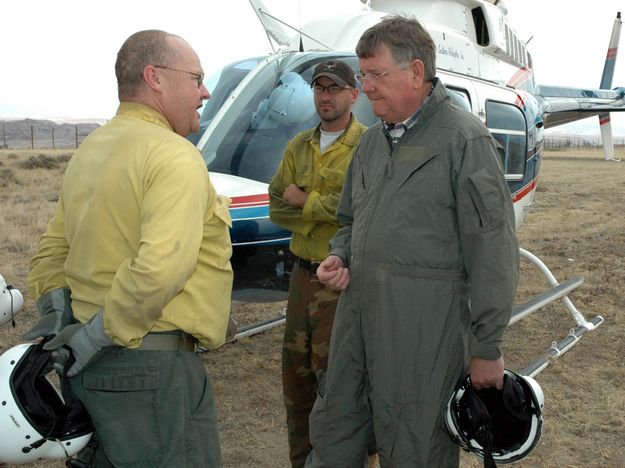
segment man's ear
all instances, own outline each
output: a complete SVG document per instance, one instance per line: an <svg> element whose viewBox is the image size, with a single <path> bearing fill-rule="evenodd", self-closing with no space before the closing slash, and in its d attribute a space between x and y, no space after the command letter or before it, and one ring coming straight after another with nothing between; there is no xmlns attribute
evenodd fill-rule
<svg viewBox="0 0 625 468"><path fill-rule="evenodd" d="M354 104L356 101L358 97L359 92L358 88L353 88L351 91L352 94L351 99L352 104Z"/></svg>
<svg viewBox="0 0 625 468"><path fill-rule="evenodd" d="M425 81L425 67L423 61L419 60L420 59L415 59L410 63L409 67L412 71L415 82L420 87Z"/></svg>
<svg viewBox="0 0 625 468"><path fill-rule="evenodd" d="M151 65L147 65L143 71L143 76L144 80L149 87L154 90L160 91L162 85L161 85L159 77L159 72L155 67Z"/></svg>

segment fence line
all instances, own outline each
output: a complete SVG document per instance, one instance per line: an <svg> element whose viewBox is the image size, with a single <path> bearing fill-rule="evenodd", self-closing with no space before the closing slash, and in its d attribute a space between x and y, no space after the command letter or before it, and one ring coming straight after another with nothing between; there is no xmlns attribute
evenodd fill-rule
<svg viewBox="0 0 625 468"><path fill-rule="evenodd" d="M98 125L96 124L89 124L71 125L67 124L54 126L47 125L29 124L8 122L2 121L2 138L1 143L3 149L23 149L27 148L34 149L38 148L43 149L50 149L77 148L82 142Z"/></svg>
<svg viewBox="0 0 625 468"><path fill-rule="evenodd" d="M2 148L9 149L35 148L50 149L77 148L82 142L98 125L92 124L71 125L67 124L54 126L35 124L29 124L21 122L2 121ZM544 149L551 150L574 148L597 148L602 146L601 138L597 136L581 137L554 137L546 136L544 142ZM625 147L625 137L618 137L613 138L615 149Z"/></svg>
<svg viewBox="0 0 625 468"><path fill-rule="evenodd" d="M544 149L550 150L551 149L580 148L599 148L604 146L599 136L590 136L587 138L551 137L547 136L544 141ZM625 147L625 138L621 137L615 137L613 140L613 144L615 148L620 147Z"/></svg>

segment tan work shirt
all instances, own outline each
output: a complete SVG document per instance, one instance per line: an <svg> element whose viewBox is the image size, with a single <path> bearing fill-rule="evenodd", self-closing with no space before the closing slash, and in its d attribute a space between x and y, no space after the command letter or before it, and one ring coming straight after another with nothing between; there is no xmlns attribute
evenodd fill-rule
<svg viewBox="0 0 625 468"><path fill-rule="evenodd" d="M214 348L224 343L230 307L232 272L230 261L232 251L228 229L231 222L228 210L229 199L217 195L208 177L208 172L199 152L189 141L174 133L164 116L150 108L136 103L122 102L115 117L85 140L68 165L55 215L41 241L28 277L29 290L35 299L54 288L69 287L72 294L72 309L77 320L84 323L103 308L105 333L117 344L131 348L140 346L143 336L149 332L180 329L194 336L203 347Z"/></svg>

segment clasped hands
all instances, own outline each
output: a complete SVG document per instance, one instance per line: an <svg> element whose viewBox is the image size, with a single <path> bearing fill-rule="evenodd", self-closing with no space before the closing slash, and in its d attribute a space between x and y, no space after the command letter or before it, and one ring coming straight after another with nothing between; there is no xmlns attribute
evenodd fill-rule
<svg viewBox="0 0 625 468"><path fill-rule="evenodd" d="M104 333L103 318L103 310L96 313L89 322L71 324L73 320L73 314L70 306L71 302L70 291L65 288L59 288L43 295L38 302L38 308L42 316L35 326L23 335L23 339L31 341L40 338L46 340L42 348L46 350L52 350L51 361L52 366L60 375L64 375L65 369L72 355L75 360L67 372L67 377L73 377L81 372L99 357L104 349L116 344Z"/></svg>

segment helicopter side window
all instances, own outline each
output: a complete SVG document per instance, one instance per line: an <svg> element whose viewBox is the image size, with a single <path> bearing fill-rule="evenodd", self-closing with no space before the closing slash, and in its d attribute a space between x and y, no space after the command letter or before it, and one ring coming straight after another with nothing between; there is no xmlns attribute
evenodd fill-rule
<svg viewBox="0 0 625 468"><path fill-rule="evenodd" d="M486 102L486 124L494 138L500 143L504 150L502 157L502 163L506 180L522 180L525 167L527 148L527 125L522 111L517 106L507 103L490 100Z"/></svg>

